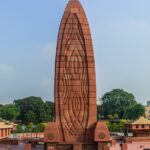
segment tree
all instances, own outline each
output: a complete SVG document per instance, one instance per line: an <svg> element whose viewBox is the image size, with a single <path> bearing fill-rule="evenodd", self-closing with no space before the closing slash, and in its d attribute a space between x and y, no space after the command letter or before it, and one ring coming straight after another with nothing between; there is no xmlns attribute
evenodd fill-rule
<svg viewBox="0 0 150 150"><path fill-rule="evenodd" d="M135 104L127 108L126 117L127 118L133 120L137 119L141 116L144 116L145 112L145 109L143 105L139 104Z"/></svg>
<svg viewBox="0 0 150 150"><path fill-rule="evenodd" d="M103 97L102 98L102 102L101 111L104 117L106 118L111 115L112 116L115 118L116 117L120 118L118 119L130 118L131 114L130 115L129 108L130 110L132 109L136 110L137 113L138 110L138 115L136 116L137 115L133 115L132 119L136 119L139 115L143 115L143 108L139 103L138 105L133 94L131 93L125 92L124 90L120 89L113 89L112 91L105 93ZM133 114L135 114L135 113L131 113ZM135 112L134 110L133 112Z"/></svg>
<svg viewBox="0 0 150 150"><path fill-rule="evenodd" d="M23 124L30 124L28 123L33 122L35 124L45 122L47 122L51 120L51 122L54 117L54 103L52 102L44 102L40 97L36 97L33 96L29 97L23 99L15 100L14 103L18 108L19 106L20 112L20 116L17 118L22 121Z"/></svg>
<svg viewBox="0 0 150 150"><path fill-rule="evenodd" d="M109 129L109 131L114 132L124 132L125 123L127 122L127 121L123 119L121 120L116 122L108 121L106 123Z"/></svg>
<svg viewBox="0 0 150 150"><path fill-rule="evenodd" d="M24 115L24 117L26 120L26 122L31 123L31 122L35 122L36 120L36 114L32 111L28 110L30 111L26 111L28 112Z"/></svg>
<svg viewBox="0 0 150 150"><path fill-rule="evenodd" d="M38 132L44 132L45 126L45 125L41 123L37 125L35 125L34 129L33 127L33 132L37 133Z"/></svg>
<svg viewBox="0 0 150 150"><path fill-rule="evenodd" d="M4 119L11 121L15 121L18 117L20 114L19 106L18 108L16 105L12 104L8 104L0 107L1 117Z"/></svg>
<svg viewBox="0 0 150 150"><path fill-rule="evenodd" d="M17 127L15 133L24 133L24 131L22 127L23 126L17 125Z"/></svg>
<svg viewBox="0 0 150 150"><path fill-rule="evenodd" d="M45 109L46 113L49 117L45 119L48 121L53 121L55 116L54 109L54 103L49 101L46 101L45 104Z"/></svg>
<svg viewBox="0 0 150 150"><path fill-rule="evenodd" d="M30 123L26 126L25 132L28 133L32 133L33 132L34 124L32 122Z"/></svg>

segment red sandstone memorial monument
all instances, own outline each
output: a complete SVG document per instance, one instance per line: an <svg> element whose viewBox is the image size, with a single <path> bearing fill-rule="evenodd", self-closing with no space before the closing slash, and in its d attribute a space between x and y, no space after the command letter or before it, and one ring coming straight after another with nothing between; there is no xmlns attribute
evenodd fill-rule
<svg viewBox="0 0 150 150"><path fill-rule="evenodd" d="M97 122L96 90L95 64L94 59L92 40L88 22L84 11L79 1L77 0L70 0L66 8L60 24L57 46L55 66L55 122L49 122L45 131L44 135L45 149L48 150L103 150L105 143L109 143L110 139L109 133L107 128L103 122Z"/></svg>

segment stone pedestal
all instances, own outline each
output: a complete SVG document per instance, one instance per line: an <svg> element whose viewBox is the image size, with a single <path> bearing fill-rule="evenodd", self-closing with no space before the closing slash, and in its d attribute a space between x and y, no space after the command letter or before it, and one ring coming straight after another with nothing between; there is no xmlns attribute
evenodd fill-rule
<svg viewBox="0 0 150 150"><path fill-rule="evenodd" d="M106 145L105 143L104 143L98 143L98 150L106 150L104 149Z"/></svg>
<svg viewBox="0 0 150 150"><path fill-rule="evenodd" d="M56 150L56 148L51 146L46 149L48 150Z"/></svg>
<svg viewBox="0 0 150 150"><path fill-rule="evenodd" d="M123 144L122 145L122 150L127 150L127 144L125 143Z"/></svg>
<svg viewBox="0 0 150 150"><path fill-rule="evenodd" d="M25 146L25 150L31 150L31 144L26 144Z"/></svg>
<svg viewBox="0 0 150 150"><path fill-rule="evenodd" d="M74 144L73 146L73 150L82 150L82 144Z"/></svg>
<svg viewBox="0 0 150 150"><path fill-rule="evenodd" d="M104 150L110 150L110 147L106 145L104 146Z"/></svg>

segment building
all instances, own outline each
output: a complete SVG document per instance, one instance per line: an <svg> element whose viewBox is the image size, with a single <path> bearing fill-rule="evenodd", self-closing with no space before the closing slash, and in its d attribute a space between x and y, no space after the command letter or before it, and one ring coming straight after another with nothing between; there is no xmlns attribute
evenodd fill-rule
<svg viewBox="0 0 150 150"><path fill-rule="evenodd" d="M150 120L150 101L147 101L147 105L145 107L145 117Z"/></svg>
<svg viewBox="0 0 150 150"><path fill-rule="evenodd" d="M133 134L133 138L136 137L149 137L150 135L150 120L147 119L143 117L140 117L139 119L131 123L127 123L125 126L126 130L132 132Z"/></svg>
<svg viewBox="0 0 150 150"><path fill-rule="evenodd" d="M133 122L128 123L125 125L125 129L129 132L132 132L133 134L133 136L129 137L125 137L125 140L123 144L122 145L122 150L149 150L150 144L150 120L147 119L143 117L140 117L139 119Z"/></svg>
<svg viewBox="0 0 150 150"><path fill-rule="evenodd" d="M6 138L10 136L12 131L14 131L16 128L16 124L10 122L5 120L0 119L0 139Z"/></svg>
<svg viewBox="0 0 150 150"><path fill-rule="evenodd" d="M150 106L150 101L147 101L147 106Z"/></svg>
<svg viewBox="0 0 150 150"><path fill-rule="evenodd" d="M150 120L150 106L148 105L146 106L145 107L145 117Z"/></svg>

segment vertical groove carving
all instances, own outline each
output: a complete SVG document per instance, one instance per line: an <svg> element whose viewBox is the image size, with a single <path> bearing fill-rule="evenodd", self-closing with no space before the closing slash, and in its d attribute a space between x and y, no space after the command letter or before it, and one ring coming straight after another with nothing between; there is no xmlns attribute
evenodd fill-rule
<svg viewBox="0 0 150 150"><path fill-rule="evenodd" d="M60 141L68 143L76 142L83 143L89 142L93 142L93 135L94 125L96 121L96 95L95 72L95 65L94 61L92 41L88 23L86 16L82 7L79 1L69 1L62 19L59 31L57 47L56 61L55 70L55 91L56 123L58 124L60 135Z"/></svg>
<svg viewBox="0 0 150 150"><path fill-rule="evenodd" d="M62 56L63 58L64 66L59 68L61 68L61 72L59 74L60 78L58 86L59 85L61 85L60 82L62 82L62 87L58 88L59 100L61 109L60 116L60 122L63 121L62 128L64 136L65 138L65 134L79 137L81 134L84 135L86 131L88 121L89 113L89 97L88 93L89 89L88 70L88 65L86 57L86 49L83 35L81 25L79 21L77 16L74 14L70 13L65 25L63 39L61 45L62 45L61 50L60 64L62 61ZM75 83L76 81L77 85L73 83ZM59 93L63 93L62 95Z"/></svg>

